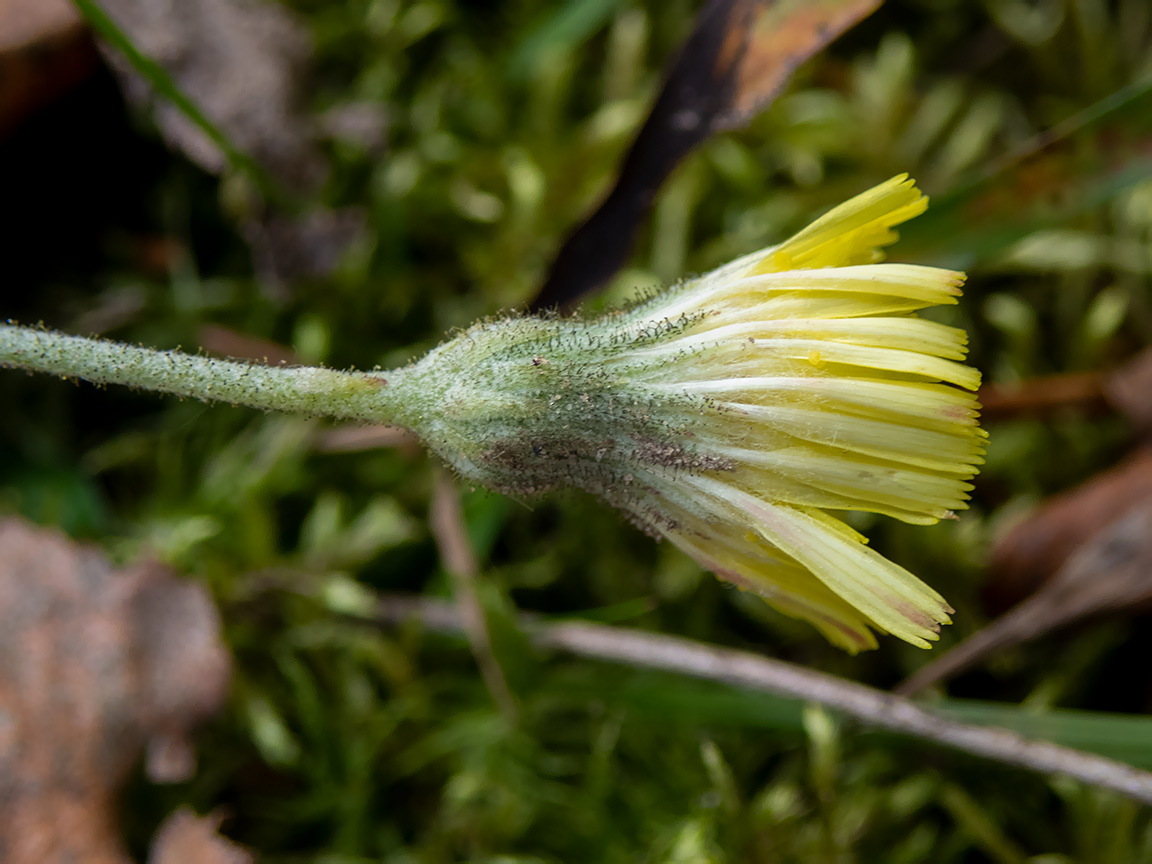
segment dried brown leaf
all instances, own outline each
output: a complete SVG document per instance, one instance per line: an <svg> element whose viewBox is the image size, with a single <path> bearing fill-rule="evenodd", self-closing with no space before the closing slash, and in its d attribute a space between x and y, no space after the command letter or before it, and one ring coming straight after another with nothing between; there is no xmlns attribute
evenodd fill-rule
<svg viewBox="0 0 1152 864"><path fill-rule="evenodd" d="M1144 449L1127 462L1048 502L1005 536L995 548L989 568L989 584L998 588L1030 586L1035 593L916 673L897 690L908 695L957 674L1002 649L1029 640L1076 621L1101 613L1140 610L1152 603L1152 449Z"/></svg>
<svg viewBox="0 0 1152 864"><path fill-rule="evenodd" d="M1109 377L1104 387L1107 398L1112 405L1129 419L1132 424L1145 433L1152 432L1152 348L1148 348L1129 361Z"/></svg>
<svg viewBox="0 0 1152 864"><path fill-rule="evenodd" d="M568 237L558 254L533 307L567 306L608 281L630 255L635 232L650 209L661 184L687 153L717 132L741 127L774 99L797 67L850 27L880 6L883 0L709 0L697 15L694 29L668 72L664 87L624 161L617 182L599 208Z"/></svg>
<svg viewBox="0 0 1152 864"><path fill-rule="evenodd" d="M253 0L100 0L102 6L140 51L161 65L183 92L221 129L235 147L253 157L284 181L296 186L306 186L318 179L325 169L314 143L314 130L298 109L298 93L311 48L307 32L281 5ZM169 144L211 173L220 173L226 165L225 155L177 108L162 101L154 105L156 121ZM150 87L116 51L104 50L105 56L118 74L131 100L149 105L155 99Z"/></svg>
<svg viewBox="0 0 1152 864"><path fill-rule="evenodd" d="M73 5L65 0L0 0L0 53L33 45L61 36L78 27L82 23L79 14Z"/></svg>
<svg viewBox="0 0 1152 864"><path fill-rule="evenodd" d="M114 831L114 793L148 743L160 739L178 747L189 729L218 710L227 694L231 660L220 638L220 620L204 587L178 578L155 564L115 571L98 551L75 544L57 532L34 527L18 519L0 520L0 803L0 858L7 864L40 864L47 861L120 862L127 860Z"/></svg>
<svg viewBox="0 0 1152 864"><path fill-rule="evenodd" d="M492 639L476 584L479 574L479 563L467 531L459 495L449 474L442 471L438 474L432 497L429 523L445 569L452 578L457 603L464 616L465 629L483 678L494 700L506 718L514 723L518 714L516 701L508 686L507 679L493 649Z"/></svg>
<svg viewBox="0 0 1152 864"><path fill-rule="evenodd" d="M1152 500L1152 449L1142 449L1116 467L1098 474L1079 486L1050 498L1026 518L1015 525L995 543L989 560L985 598L989 608L1002 611L1036 592L1060 570L1074 552L1131 509L1146 500Z"/></svg>
<svg viewBox="0 0 1152 864"><path fill-rule="evenodd" d="M0 0L0 137L12 130L35 109L61 96L81 81L96 68L96 55L78 12L68 0Z"/></svg>
<svg viewBox="0 0 1152 864"><path fill-rule="evenodd" d="M170 815L159 828L153 841L147 864L252 864L256 859L249 851L219 836L217 832L223 817L218 813L200 817L187 808L181 808Z"/></svg>
<svg viewBox="0 0 1152 864"><path fill-rule="evenodd" d="M720 56L719 69L730 51L735 63L731 73L735 85L728 99L729 105L713 119L713 129L729 129L743 126L778 94L797 67L842 33L879 8L884 0L778 0L772 3L761 0L739 0L732 9L724 53Z"/></svg>

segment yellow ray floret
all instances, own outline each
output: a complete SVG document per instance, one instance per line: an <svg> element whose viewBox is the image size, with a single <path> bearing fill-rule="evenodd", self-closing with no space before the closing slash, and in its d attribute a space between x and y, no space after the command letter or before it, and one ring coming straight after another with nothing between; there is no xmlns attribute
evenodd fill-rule
<svg viewBox="0 0 1152 864"><path fill-rule="evenodd" d="M747 275L792 270L874 263L882 258L879 248L894 242L898 237L891 227L923 213L927 207L927 200L906 175L899 175L835 208L769 253Z"/></svg>
<svg viewBox="0 0 1152 864"><path fill-rule="evenodd" d="M720 577L756 593L787 614L810 620L833 642L851 651L875 646L870 627L927 648L952 610L932 588L866 546L867 540L826 511L853 510L877 512L914 524L931 524L964 507L984 449L985 433L977 425L979 372L964 364L968 338L962 330L915 317L916 310L957 301L963 273L913 265L881 264L879 248L897 238L892 227L924 211L928 200L902 175L838 207L777 247L746 257L677 290L648 309L649 315L686 316L692 323L668 339L634 350L631 356L653 363L639 375L654 392L706 398L711 411L690 426L693 441L723 467L678 477L673 489L652 476L652 488L662 489L665 520L658 530Z"/></svg>

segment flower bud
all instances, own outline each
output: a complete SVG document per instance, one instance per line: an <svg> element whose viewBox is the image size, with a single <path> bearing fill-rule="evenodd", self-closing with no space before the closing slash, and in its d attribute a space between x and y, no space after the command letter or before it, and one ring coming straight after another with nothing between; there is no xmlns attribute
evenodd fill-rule
<svg viewBox="0 0 1152 864"><path fill-rule="evenodd" d="M927 648L952 610L934 590L866 546L867 540L828 512L857 509L929 525L963 507L985 445L974 394L980 374L964 365L965 332L916 317L917 309L957 302L964 274L925 266L880 263L879 248L897 238L891 227L925 211L927 199L902 175L841 205L778 247L754 253L627 309L592 318L524 317L482 321L435 350L391 382L405 415L401 418L465 478L509 495L528 496L571 485L602 497L649 533L667 538L723 579L756 593L784 613L811 621L834 643L852 651L875 646L872 628Z"/></svg>

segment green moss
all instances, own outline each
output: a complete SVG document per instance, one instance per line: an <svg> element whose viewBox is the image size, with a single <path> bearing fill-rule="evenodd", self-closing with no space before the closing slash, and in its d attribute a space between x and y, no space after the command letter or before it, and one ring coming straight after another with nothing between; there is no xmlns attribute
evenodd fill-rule
<svg viewBox="0 0 1152 864"><path fill-rule="evenodd" d="M406 627L378 631L340 617L385 590L444 595L449 584L427 530L431 460L405 448L365 453L325 452L318 427L244 410L0 375L0 506L99 540L123 560L157 549L216 593L238 669L230 708L199 735L199 772L189 784L161 791L138 777L124 795L125 829L139 858L164 813L181 802L230 814L223 829L271 862L873 862L1077 861L1105 864L1152 861L1150 813L1112 796L903 740L867 735L839 720L805 722L798 706L565 658L527 655L515 632L495 641L522 710L514 727L494 707L465 642ZM243 178L205 179L171 157L140 192L147 224L93 224L102 244L81 273L43 267L19 315L63 325L112 308L108 336L134 343L195 345L207 323L290 345L337 368L391 366L420 355L451 329L528 302L563 238L604 194L699 4L653 0L460 2L453 0L294 0L317 45L306 110L313 115L362 99L384 111L386 147L338 137L323 143L332 171L303 207L360 207L367 231L330 278L305 278L277 290L260 283L244 252L235 201L249 201ZM628 271L677 279L784 237L821 210L904 170L951 208L889 256L964 265L971 277L955 321L972 333L973 362L995 380L1104 368L1152 341L1149 269L1136 254L1152 236L1147 171L1116 180L1093 172L1119 158L1116 140L1147 141L1140 118L1112 113L1105 133L1085 132L1050 161L996 175L1009 204L1033 183L1057 199L1047 223L1089 239L1058 257L1013 245L1037 226L1032 213L964 210L972 184L1034 135L1130 85L1152 57L1152 37L1143 0L983 4L894 0L800 71L793 85L746 129L709 141L667 184ZM486 608L497 629L514 607L546 614L626 610L632 624L760 651L885 687L924 661L922 653L894 643L852 659L718 584L584 496L562 495L526 506L477 493L464 509L482 564ZM925 531L879 520L868 525L875 546L956 600L959 633L980 628L979 567L995 531L1021 504L1061 490L1111 464L1131 431L1118 422L1073 416L993 426L989 462L962 522ZM958 681L956 693L996 702L1057 691L1065 708L1149 711L1147 671L1135 668L1118 692L1093 686L1150 644L1146 619L1104 642L1089 631L1064 633L1058 646L1091 662L1054 670L1051 638ZM189 266L161 274L122 250L157 235L177 245ZM135 137L151 137L134 119L108 114ZM1069 743L1101 742L1090 719ZM1148 756L1148 739L1135 734L1130 752ZM1040 19L1047 8L1063 10L1047 30ZM1059 208L1069 188L1085 206Z"/></svg>

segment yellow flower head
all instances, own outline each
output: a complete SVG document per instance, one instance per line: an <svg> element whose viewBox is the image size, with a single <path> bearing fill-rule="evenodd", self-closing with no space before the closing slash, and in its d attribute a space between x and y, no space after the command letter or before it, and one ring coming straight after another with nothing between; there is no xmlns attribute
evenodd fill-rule
<svg viewBox="0 0 1152 864"><path fill-rule="evenodd" d="M530 494L571 484L607 499L649 532L664 536L722 578L757 594L787 614L811 621L833 642L851 651L876 646L872 628L927 648L952 610L934 590L866 546L867 540L828 512L855 509L886 514L907 522L929 525L963 507L985 445L974 394L980 374L964 364L965 332L916 317L917 309L956 302L964 274L930 267L882 263L878 248L897 239L892 227L925 211L927 199L902 175L843 204L777 247L751 254L626 311L591 320L516 318L482 323L434 351L396 383L410 386L418 404L408 423L465 476L507 493Z"/></svg>

